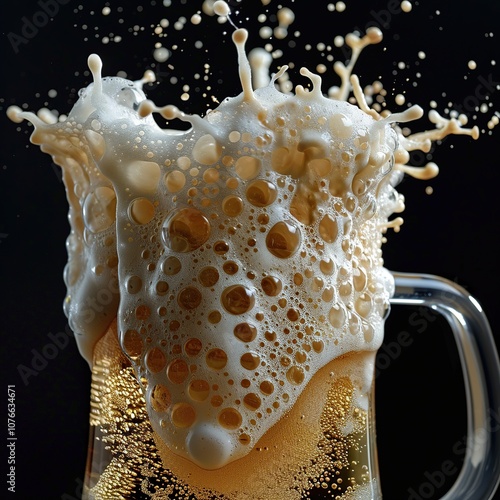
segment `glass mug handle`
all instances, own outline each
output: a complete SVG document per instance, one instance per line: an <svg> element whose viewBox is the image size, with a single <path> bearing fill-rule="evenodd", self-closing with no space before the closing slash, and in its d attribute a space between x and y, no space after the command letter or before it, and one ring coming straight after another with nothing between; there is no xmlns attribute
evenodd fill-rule
<svg viewBox="0 0 500 500"><path fill-rule="evenodd" d="M456 341L463 370L467 405L467 445L463 466L455 483L441 500L487 500L492 498L500 481L500 420L492 424L493 419L499 420L500 414L500 364L491 329L485 315L477 301L465 290L451 281L432 275L412 274L393 272L395 280L395 293L390 303L394 305L419 305L431 308L445 317L451 327Z"/></svg>

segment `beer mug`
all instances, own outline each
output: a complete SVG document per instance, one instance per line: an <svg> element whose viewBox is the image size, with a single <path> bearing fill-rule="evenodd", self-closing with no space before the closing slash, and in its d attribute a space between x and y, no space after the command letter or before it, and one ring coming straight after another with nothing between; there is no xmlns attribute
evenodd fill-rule
<svg viewBox="0 0 500 500"><path fill-rule="evenodd" d="M292 498L383 498L378 474L374 403L374 380L357 390L355 399L353 388L357 381L365 379L374 372L375 352L357 352L331 363L327 368L330 373L321 382L312 381L298 404L298 411L292 410L291 415L297 420L285 424L270 437L257 444L255 454L263 454L265 459L252 465L252 454L216 471L206 471L182 460L176 464L180 471L187 465L187 484L198 474L194 483L200 485L200 498L212 498L202 490L203 481L217 492L217 484L224 484L230 492L225 498L284 498L285 493ZM193 491L189 497L190 487L170 470L168 462L159 461L153 431L149 425L144 399L129 362L118 344L114 325L99 343L95 351L92 385L91 431L84 498L153 498L157 487L163 492L167 482L172 495L163 498L199 498ZM456 500L493 498L500 476L499 454L500 436L498 430L491 432L491 413L499 410L500 365L487 319L474 297L454 283L433 275L394 273L395 292L391 300L392 306L417 305L429 308L443 315L449 323L458 347L465 378L468 424L466 453L461 472L453 487L443 498ZM275 484L266 484L266 480L290 452L299 454L316 447L324 450L323 463L309 462L299 484L296 470L288 477L279 477ZM298 486L304 487L302 493L297 492Z"/></svg>
<svg viewBox="0 0 500 500"><path fill-rule="evenodd" d="M468 407L468 444L463 471L445 499L482 499L493 495L499 477L499 433L488 432L488 416L499 408L500 373L498 359L486 318L473 298L453 284L436 277L390 273L383 265L381 249L387 230L400 226L401 218L388 219L404 209L403 197L394 189L405 173L415 172L406 165L408 150L427 147L435 132L404 136L397 125L423 115L418 105L385 117L367 108L355 77L351 80L359 105L322 96L320 77L303 68L300 74L310 80L311 90L298 86L295 94L280 93L273 85L285 67L264 87L253 90L244 49L246 30L236 30L233 36L238 52L243 93L225 100L204 118L186 115L173 106L158 107L144 96L141 82L101 77L101 60L94 54L88 60L95 82L83 90L63 125L14 110L15 118L29 118L36 127L32 137L63 168L70 206L71 233L67 244L69 260L64 275L68 293L63 306L82 353L92 367L90 439L84 497L99 499L131 498L224 499L381 498L375 437L374 370L376 353L382 342L384 323L391 305L418 304L440 312L449 322L456 338L464 369ZM159 128L151 114L190 123L188 131ZM451 134L461 126L456 122L440 131ZM378 39L372 30L362 44Z"/></svg>

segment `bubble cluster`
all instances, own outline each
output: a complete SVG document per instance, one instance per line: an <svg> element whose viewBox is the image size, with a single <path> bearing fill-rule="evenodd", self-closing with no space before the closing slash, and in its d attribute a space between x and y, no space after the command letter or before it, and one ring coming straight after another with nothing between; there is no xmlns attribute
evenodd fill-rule
<svg viewBox="0 0 500 500"><path fill-rule="evenodd" d="M237 110L242 98L229 99L207 116L208 123L165 142L161 130L140 126L126 132L146 145L133 162L155 172L155 190L136 175L123 185L126 191L118 190L118 201L121 280L126 283L120 308L121 346L137 368L139 377L147 380L146 397L154 427L166 442L174 442L180 452L210 469L211 461L196 455L201 452L197 439L208 424L222 433L210 431L230 460L244 455L296 400L314 373L329 361L350 350L374 350L379 344L390 291L378 285L382 262L379 249L382 243L381 221L392 211L399 198L392 196L380 205L378 219L373 209L375 192L392 189L386 173L397 146L394 131L384 124L385 142L374 140L370 130L378 126L373 118L348 103L334 102L318 95L315 100L287 99L269 89L254 95L262 109L256 122L241 122ZM118 179L122 174L111 164L105 172L110 179ZM125 145L115 144L116 155L127 154ZM322 138L326 133L331 137L329 144ZM259 122L267 125L262 132ZM105 138L106 127L100 127Z"/></svg>
<svg viewBox="0 0 500 500"><path fill-rule="evenodd" d="M186 115L170 105L160 109L144 98L139 84L119 79L100 79L100 61L93 55L88 61L96 83L85 90L50 147L64 157L61 162L77 180L83 158L92 158L99 170L94 186L77 183L83 203L83 224L74 221L85 242L106 236L110 250L118 250L118 255L106 261L119 270L120 302L118 313L120 345L136 369L138 379L144 381L145 398L154 431L179 454L210 470L247 454L260 438L291 408L315 373L331 361L351 351L374 351L380 345L392 284L382 264L381 249L385 228L402 222L387 220L392 213L402 210L402 199L394 189L407 156L402 139L391 123L417 118L422 113L415 107L385 118L367 109L358 92L360 107L322 95L319 76L303 70L313 85L310 92L299 86L295 95L282 94L272 85L253 91L245 69L244 30L237 30L234 39L239 51L243 94L224 101L204 119ZM190 122L193 128L173 135L160 128L152 118L153 111ZM84 130L79 139L85 146L76 151L67 135L80 127ZM44 125L36 130L40 142L52 140L53 130ZM206 431L221 460L206 452L202 444ZM120 113L138 117L124 128ZM94 267L96 276L107 275L104 263ZM354 46L377 38L371 35L351 42ZM94 106L89 116L87 102L90 98ZM395 161L401 170L392 171Z"/></svg>
<svg viewBox="0 0 500 500"><path fill-rule="evenodd" d="M374 352L380 345L393 282L383 266L381 247L388 227L399 228L402 218L388 219L404 209L403 199L394 188L404 173L430 179L438 171L434 163L418 169L407 164L411 150L429 151L430 143L454 132L477 136L477 129L462 129L463 122L431 114L437 129L423 134L408 135L396 124L420 118L422 111L417 105L392 115L373 97L386 95L379 83L363 90L351 69L363 47L383 40L379 29L369 28L365 36L347 35L344 42L353 51L350 63L333 65L342 85L323 94L320 76L304 68L299 73L308 80L292 93L284 66L273 78L260 76L265 85L253 90L250 64L267 70L270 61L255 52L249 60L245 53L246 31L238 28L232 35L238 54L242 94L224 100L204 117L184 113L171 104L160 108L147 99L141 88L150 76L135 82L116 77L102 79L100 58L93 54L88 61L95 82L84 90L64 123L13 110L13 118L26 117L36 125L32 141L42 145L64 169L69 195L72 232L67 242L70 258L64 275L69 293L64 305L73 329L89 333L89 340L81 341L87 356L113 316L118 316L119 343L140 382L153 429L169 449L205 469L216 469L248 454L259 441L293 406L317 372L333 361L351 352ZM279 7L274 38L284 39L295 19L292 10ZM203 3L203 10L233 24L228 4L220 1ZM161 129L153 117L154 112L169 120L181 120L191 126L185 131ZM159 44L153 56L160 63L172 54ZM342 1L328 7L340 13L346 8ZM180 17L173 28L181 30L188 19ZM406 97L399 93L395 103L403 106ZM412 4L403 1L401 8L408 13ZM78 307L89 298L90 310ZM218 453L207 453L207 441Z"/></svg>
<svg viewBox="0 0 500 500"><path fill-rule="evenodd" d="M154 491L156 496L167 495L178 500L196 499L209 500L215 493L230 498L239 498L242 489L249 500L268 498L276 500L286 497L295 500L320 493L343 498L355 493L357 498L373 498L375 487L368 465L372 458L371 437L366 405L362 404L365 381L360 375L364 370L352 369L373 362L373 353L359 353L336 360L323 369L313 381L311 389L316 398L301 396L286 418L277 424L270 434L256 444L254 453L218 470L204 471L167 450L157 441L146 412L146 405L132 369L117 343L115 321L104 337L97 342L92 382L92 402L91 425L99 429L101 438L93 444L97 450L93 456L92 469L101 467L101 452L105 449L112 459L103 476L91 479L86 485L94 496L105 499L120 496L137 498L140 491ZM209 425L195 426L197 404L209 400L211 388L207 381L193 377L187 388L190 400L173 404L170 390L160 382L153 386L149 397L154 411L160 413L170 412L172 421L179 431L189 428L187 442L194 455L203 456L206 452L213 453L220 445L222 432L233 432L242 426L244 410L256 414L263 410L265 397L274 393L276 387L269 381L262 381L258 389L243 396L239 409L225 405L223 399L214 396L210 402L217 408L217 428ZM186 367L178 360L168 369L175 383L182 383ZM237 436L240 446L247 447L251 444L251 434L242 433ZM126 343L130 355L134 350L136 334L128 333ZM300 371L290 370L291 383L300 382ZM168 467L164 468L157 458L158 454L167 457ZM240 383L246 390L253 384L249 378ZM193 355L199 352L196 341L187 341L194 348ZM267 471L260 482L254 478L261 475L263 470ZM305 438L312 439L313 447L306 444ZM273 406L277 410L281 406L277 401ZM220 449L216 455L224 459ZM135 472L146 470L147 474Z"/></svg>

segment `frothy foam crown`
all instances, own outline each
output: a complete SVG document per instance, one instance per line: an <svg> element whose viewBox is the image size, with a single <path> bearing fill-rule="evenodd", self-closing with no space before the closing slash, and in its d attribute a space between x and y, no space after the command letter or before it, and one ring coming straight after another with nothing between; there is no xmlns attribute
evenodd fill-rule
<svg viewBox="0 0 500 500"><path fill-rule="evenodd" d="M154 80L149 73L140 81L101 77L101 60L94 54L88 60L95 81L82 91L67 119L61 123L45 113L34 115L12 107L8 112L14 120L28 119L36 126L31 138L62 167L70 209L71 233L67 240L68 260L64 275L68 293L63 305L83 356L91 363L94 345L117 315L121 347L133 364L144 392L152 427L170 449L205 468L215 469L248 453L260 437L289 410L312 376L330 361L351 351L374 351L380 345L393 282L383 265L381 248L387 227L399 228L402 218L388 219L404 209L403 197L394 189L404 172L426 179L438 173L434 163L420 169L406 165L412 149L429 150L431 142L453 132L477 136L477 129L462 129L456 120L447 120L434 113L435 130L405 137L396 124L420 118L423 110L415 105L402 113L381 115L369 108L352 67L363 46L381 41L381 31L372 28L364 38L349 38L353 54L350 65L335 67L342 81L335 100L322 95L320 77L303 68L300 73L312 83L311 90L298 85L294 94L279 92L275 83L287 68L266 79L265 60L253 51L254 81L266 82L262 88L252 88L251 68L244 49L247 32L241 28L232 35L238 50L242 94L225 100L205 117L185 114L173 106L158 107L142 92L143 83ZM192 124L188 131L159 128L152 113ZM352 86L357 106L346 101Z"/></svg>

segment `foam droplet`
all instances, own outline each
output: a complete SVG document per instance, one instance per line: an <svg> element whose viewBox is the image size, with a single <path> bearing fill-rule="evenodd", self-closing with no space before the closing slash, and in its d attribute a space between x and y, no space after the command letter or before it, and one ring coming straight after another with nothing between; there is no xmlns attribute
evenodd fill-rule
<svg viewBox="0 0 500 500"><path fill-rule="evenodd" d="M196 464L205 469L211 470L220 468L227 462L231 453L232 447L231 439L227 433L222 429L213 425L205 423L201 423L192 428L189 433L186 440L186 445L189 455Z"/></svg>

